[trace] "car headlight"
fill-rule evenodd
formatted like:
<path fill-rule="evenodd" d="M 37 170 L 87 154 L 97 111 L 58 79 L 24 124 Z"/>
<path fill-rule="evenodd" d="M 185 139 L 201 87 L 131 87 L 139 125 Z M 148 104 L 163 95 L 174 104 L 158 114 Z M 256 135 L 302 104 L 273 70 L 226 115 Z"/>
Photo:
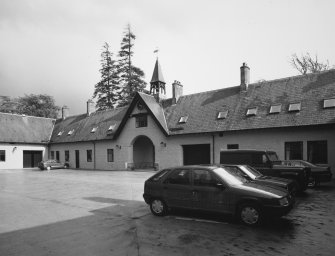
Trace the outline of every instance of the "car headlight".
<path fill-rule="evenodd" d="M 287 206 L 289 203 L 287 197 L 285 197 L 280 199 L 279 200 L 279 204 L 282 206 Z"/>

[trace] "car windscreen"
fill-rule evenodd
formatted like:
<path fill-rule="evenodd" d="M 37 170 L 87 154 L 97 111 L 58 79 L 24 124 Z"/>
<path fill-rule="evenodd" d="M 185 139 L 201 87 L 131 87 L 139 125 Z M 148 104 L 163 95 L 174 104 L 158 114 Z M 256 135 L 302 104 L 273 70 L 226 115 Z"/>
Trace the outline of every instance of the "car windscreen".
<path fill-rule="evenodd" d="M 222 168 L 217 168 L 212 171 L 215 173 L 226 182 L 231 185 L 240 185 L 246 182 L 248 182 L 248 178 L 247 180 L 241 173 L 237 172 L 236 171 L 235 167 L 220 167 Z"/>
<path fill-rule="evenodd" d="M 156 174 L 149 179 L 151 181 L 158 181 L 170 171 L 169 169 L 165 169 L 161 171 Z"/>
<path fill-rule="evenodd" d="M 274 152 L 267 152 L 267 155 L 270 161 L 278 161 L 279 159 L 276 153 Z"/>
<path fill-rule="evenodd" d="M 255 169 L 249 166 L 239 166 L 240 169 L 250 177 L 253 179 L 255 179 L 262 176 L 262 174 Z"/>

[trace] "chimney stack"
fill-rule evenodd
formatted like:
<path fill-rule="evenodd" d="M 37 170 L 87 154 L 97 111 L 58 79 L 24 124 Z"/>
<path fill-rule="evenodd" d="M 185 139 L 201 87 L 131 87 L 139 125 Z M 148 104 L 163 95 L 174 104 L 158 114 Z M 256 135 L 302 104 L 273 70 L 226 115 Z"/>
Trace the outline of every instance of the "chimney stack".
<path fill-rule="evenodd" d="M 250 77 L 250 68 L 246 65 L 248 64 L 244 63 L 243 64 L 240 68 L 241 83 L 240 85 L 241 91 L 247 91 L 248 85 L 249 85 Z"/>
<path fill-rule="evenodd" d="M 62 108 L 62 119 L 65 120 L 69 115 L 69 108 L 68 107 L 64 105 Z"/>
<path fill-rule="evenodd" d="M 179 98 L 183 95 L 183 87 L 181 83 L 179 81 L 175 80 L 172 85 L 172 100 L 173 102 L 171 103 L 175 104 L 177 103 Z"/>
<path fill-rule="evenodd" d="M 94 103 L 90 98 L 87 102 L 87 116 L 91 116 L 89 115 L 94 112 L 95 108 L 94 107 Z"/>

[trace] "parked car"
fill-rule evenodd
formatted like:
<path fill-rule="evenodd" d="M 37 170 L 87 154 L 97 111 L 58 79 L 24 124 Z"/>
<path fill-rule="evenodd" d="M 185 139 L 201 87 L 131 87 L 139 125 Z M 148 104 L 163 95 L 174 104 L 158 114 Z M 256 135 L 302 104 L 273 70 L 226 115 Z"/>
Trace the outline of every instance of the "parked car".
<path fill-rule="evenodd" d="M 330 166 L 319 166 L 303 160 L 284 160 L 286 161 L 281 161 L 282 164 L 287 166 L 302 167 L 308 167 L 311 169 L 311 173 L 308 185 L 311 187 L 315 187 L 321 183 L 322 182 L 330 182 L 332 178 L 332 174 Z"/>
<path fill-rule="evenodd" d="M 276 177 L 266 176 L 259 172 L 257 170 L 250 166 L 246 165 L 223 165 L 224 167 L 228 167 L 235 171 L 244 177 L 258 184 L 265 185 L 265 186 L 278 187 L 287 190 L 290 194 L 294 196 L 296 194 L 298 186 L 296 182 L 294 180 Z"/>
<path fill-rule="evenodd" d="M 311 172 L 310 167 L 295 167 L 285 166 L 281 164 L 276 152 L 272 151 L 258 150 L 225 150 L 220 152 L 220 164 L 230 164 L 247 165 L 251 166 L 257 170 L 264 175 L 269 176 L 278 177 L 295 180 L 298 186 L 297 191 L 301 192 L 307 189 L 309 180 L 310 172 Z"/>
<path fill-rule="evenodd" d="M 43 161 L 41 161 L 38 165 L 38 167 L 42 170 L 60 169 L 65 169 L 69 167 L 69 164 L 67 163 L 61 163 L 60 161 L 52 159 L 49 160 Z"/>
<path fill-rule="evenodd" d="M 202 210 L 212 212 L 217 212 L 234 215 L 243 223 L 247 225 L 258 225 L 264 217 L 279 217 L 288 213 L 292 208 L 294 204 L 294 198 L 285 190 L 277 188 L 266 186 L 252 182 L 236 173 L 229 168 L 217 166 L 199 166 L 184 166 L 165 169 L 150 177 L 144 184 L 144 192 L 143 196 L 145 201 L 150 207 L 151 212 L 157 216 L 162 216 L 166 214 L 170 208 L 182 208 L 196 210 Z"/>

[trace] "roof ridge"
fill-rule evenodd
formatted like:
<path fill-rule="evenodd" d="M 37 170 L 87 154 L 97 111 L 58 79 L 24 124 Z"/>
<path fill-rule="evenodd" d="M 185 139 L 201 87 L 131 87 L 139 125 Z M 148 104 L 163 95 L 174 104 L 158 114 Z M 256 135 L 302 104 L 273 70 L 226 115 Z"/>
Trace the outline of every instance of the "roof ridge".
<path fill-rule="evenodd" d="M 36 118 L 47 119 L 56 120 L 56 118 L 40 117 L 36 116 L 32 116 L 23 114 L 11 113 L 0 112 L 0 114 L 11 115 L 23 117 Z"/>

